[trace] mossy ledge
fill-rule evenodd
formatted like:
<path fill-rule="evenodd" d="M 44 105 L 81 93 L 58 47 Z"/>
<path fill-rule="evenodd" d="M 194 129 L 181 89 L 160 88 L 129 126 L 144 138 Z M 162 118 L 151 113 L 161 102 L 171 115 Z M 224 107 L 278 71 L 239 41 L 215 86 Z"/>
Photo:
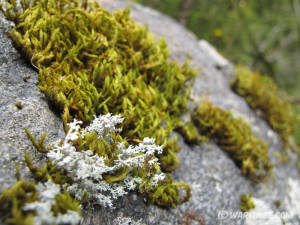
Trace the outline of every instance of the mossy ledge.
<path fill-rule="evenodd" d="M 193 121 L 200 130 L 200 133 L 210 138 L 215 139 L 217 144 L 225 151 L 226 151 L 240 168 L 243 174 L 248 177 L 254 182 L 260 182 L 264 180 L 268 177 L 273 166 L 268 156 L 268 149 L 266 144 L 261 140 L 252 134 L 250 127 L 243 121 L 239 119 L 235 119 L 230 111 L 225 111 L 218 107 L 213 106 L 211 102 L 203 101 L 195 110 L 192 116 Z"/>
<path fill-rule="evenodd" d="M 292 106 L 288 99 L 288 96 L 284 93 L 279 91 L 278 87 L 275 83 L 271 78 L 267 76 L 263 76 L 258 73 L 253 72 L 249 70 L 244 67 L 236 67 L 237 75 L 233 80 L 231 84 L 232 89 L 246 100 L 250 106 L 252 108 L 264 119 L 268 122 L 272 129 L 274 129 L 279 135 L 283 141 L 286 146 L 290 145 L 289 141 L 289 137 L 293 135 L 294 130 L 297 123 L 297 118 L 296 114 L 293 110 Z"/>
<path fill-rule="evenodd" d="M 188 61 L 181 67 L 177 62 L 169 60 L 169 52 L 165 40 L 161 39 L 155 42 L 154 38 L 147 28 L 136 24 L 129 16 L 130 10 L 117 11 L 113 16 L 95 2 L 71 0 L 26 0 L 20 1 L 22 9 L 18 9 L 14 0 L 7 0 L 8 6 L 1 2 L 1 9 L 7 19 L 14 21 L 16 27 L 8 33 L 15 47 L 39 70 L 39 87 L 45 94 L 50 103 L 61 113 L 65 125 L 74 118 L 81 120 L 87 124 L 92 120 L 94 115 L 110 113 L 115 114 L 121 113 L 125 120 L 122 126 L 123 134 L 129 140 L 139 140 L 146 136 L 155 138 L 158 144 L 163 146 L 166 151 L 160 158 L 160 162 L 164 171 L 172 171 L 180 165 L 175 153 L 178 151 L 176 139 L 170 140 L 170 135 L 175 126 L 175 121 L 186 108 L 186 104 L 189 94 L 190 85 L 186 84 L 196 75 L 195 71 L 190 69 Z"/>
<path fill-rule="evenodd" d="M 71 0 L 21 0 L 19 8 L 15 0 L 6 0 L 0 3 L 0 9 L 7 19 L 15 22 L 15 27 L 8 33 L 15 47 L 39 73 L 39 87 L 56 110 L 61 113 L 66 134 L 69 130 L 68 123 L 76 119 L 83 121 L 83 127 L 88 126 L 97 115 L 104 115 L 109 113 L 120 114 L 125 119 L 120 128 L 123 132 L 118 136 L 112 136 L 120 139 L 129 144 L 142 143 L 144 137 L 154 138 L 156 144 L 164 149 L 163 154 L 157 154 L 161 171 L 169 172 L 180 166 L 176 154 L 178 150 L 176 138 L 170 140 L 170 135 L 178 123 L 179 117 L 186 109 L 186 104 L 189 97 L 192 80 L 196 74 L 195 70 L 190 69 L 188 60 L 182 67 L 175 61 L 169 61 L 169 52 L 165 40 L 161 39 L 156 41 L 147 28 L 136 24 L 129 16 L 130 10 L 118 11 L 112 15 L 95 2 Z M 165 207 L 173 207 L 189 199 L 191 193 L 188 185 L 184 183 L 174 183 L 171 177 L 167 173 L 167 179 L 155 189 L 150 191 L 146 175 L 144 184 L 140 186 L 140 191 L 152 202 Z M 31 159 L 26 154 L 26 163 L 37 182 L 45 182 L 50 180 L 57 184 L 64 185 L 72 182 L 65 174 L 49 161 L 42 168 L 38 168 L 31 163 Z M 77 143 L 77 151 L 84 147 L 88 147 L 105 158 L 108 165 L 115 159 L 116 146 L 109 146 L 105 141 L 97 140 L 97 135 L 93 134 L 87 137 L 86 143 Z M 113 183 L 122 180 L 127 175 L 127 170 L 120 170 L 106 176 L 107 182 Z M 26 131 L 33 144 L 41 153 L 45 154 L 49 151 L 44 145 L 45 133 L 38 142 Z M 179 195 L 180 189 L 186 190 L 186 196 L 181 200 Z M 146 173 L 147 169 L 138 172 L 142 175 Z"/>

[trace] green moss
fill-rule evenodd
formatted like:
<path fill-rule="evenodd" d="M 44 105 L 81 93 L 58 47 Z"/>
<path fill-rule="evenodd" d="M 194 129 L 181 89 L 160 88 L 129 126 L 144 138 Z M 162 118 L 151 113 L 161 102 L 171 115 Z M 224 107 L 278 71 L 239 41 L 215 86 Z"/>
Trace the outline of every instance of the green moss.
<path fill-rule="evenodd" d="M 189 200 L 191 196 L 191 191 L 190 187 L 186 184 L 182 182 L 178 183 L 174 183 L 172 179 L 170 178 L 166 180 L 165 180 L 163 184 L 161 184 L 157 187 L 153 188 L 147 188 L 147 197 L 153 202 L 159 205 L 167 208 L 171 206 L 174 207 L 179 204 L 180 204 Z M 185 197 L 181 200 L 178 196 L 180 191 L 185 191 Z M 145 187 L 141 186 L 140 189 L 143 193 L 144 192 L 143 188 Z"/>
<path fill-rule="evenodd" d="M 191 196 L 191 191 L 188 185 L 182 182 L 176 184 L 168 174 L 167 178 L 160 182 L 156 185 L 152 185 L 151 176 L 161 172 L 160 166 L 156 166 L 154 170 L 146 161 L 145 166 L 139 170 L 135 169 L 133 173 L 142 179 L 142 183 L 138 187 L 138 191 L 148 199 L 148 201 L 163 207 L 173 207 L 184 202 L 188 201 Z M 113 165 L 113 161 L 118 159 L 118 150 L 117 146 L 121 142 L 128 146 L 128 142 L 118 134 L 110 133 L 112 143 L 108 143 L 104 138 L 99 138 L 97 132 L 92 132 L 90 133 L 86 132 L 83 139 L 79 134 L 78 139 L 73 141 L 73 146 L 75 146 L 77 151 L 85 151 L 87 149 L 98 155 L 106 158 L 106 163 L 109 167 Z M 57 184 L 60 184 L 66 187 L 73 184 L 72 178 L 66 175 L 66 171 L 59 169 L 49 161 L 41 168 L 39 168 L 32 163 L 32 159 L 25 151 L 25 160 L 28 167 L 36 181 L 40 181 L 44 182 L 50 179 Z M 125 167 L 112 174 L 103 175 L 104 180 L 108 183 L 113 183 L 124 179 L 129 172 L 129 168 Z M 50 151 L 51 147 L 42 147 L 45 136 L 45 134 L 42 135 L 40 139 L 36 143 L 36 139 L 31 135 L 29 131 L 25 129 L 28 136 L 38 152 L 44 154 Z M 185 191 L 185 194 L 180 194 L 180 191 Z M 179 196 L 184 196 L 181 200 Z M 61 143 L 63 143 L 62 139 Z"/>
<path fill-rule="evenodd" d="M 25 212 L 22 210 L 25 204 L 31 202 L 36 201 L 38 196 L 35 190 L 35 184 L 27 181 L 19 180 L 16 184 L 9 189 L 2 192 L 0 198 L 0 215 L 7 217 L 6 221 L 8 224 L 23 225 L 32 225 L 33 221 L 34 213 L 30 212 Z"/>
<path fill-rule="evenodd" d="M 183 122 L 179 121 L 176 130 L 177 131 L 182 135 L 184 139 L 187 144 L 196 145 L 198 145 L 204 142 L 208 142 L 208 138 L 200 135 L 197 129 L 192 121 L 188 121 L 185 125 Z"/>
<path fill-rule="evenodd" d="M 195 76 L 195 72 L 189 68 L 188 62 L 181 67 L 176 61 L 169 61 L 169 52 L 165 40 L 154 41 L 154 37 L 145 27 L 135 24 L 129 16 L 129 9 L 116 12 L 112 15 L 95 3 L 88 4 L 85 0 L 81 5 L 75 0 L 58 1 L 53 0 L 31 1 L 21 1 L 22 5 L 21 13 L 16 11 L 14 1 L 7 0 L 12 5 L 2 10 L 7 18 L 15 22 L 16 26 L 9 34 L 15 46 L 35 67 L 39 68 L 39 86 L 49 100 L 63 115 L 64 123 L 70 122 L 74 117 L 87 123 L 91 121 L 94 115 L 104 114 L 109 112 L 115 114 L 121 113 L 126 120 L 123 127 L 123 135 L 130 139 L 140 139 L 145 136 L 154 137 L 159 145 L 163 145 L 166 153 L 160 158 L 164 171 L 171 171 L 178 167 L 176 140 L 168 140 L 174 127 L 173 118 L 177 118 L 186 108 L 186 104 L 189 94 L 189 86 L 185 83 Z"/>
<path fill-rule="evenodd" d="M 248 103 L 262 118 L 266 120 L 269 124 L 279 135 L 282 139 L 286 146 L 289 145 L 289 137 L 292 136 L 295 129 L 295 125 L 297 124 L 296 115 L 292 108 L 287 96 L 284 93 L 280 92 L 278 88 L 274 82 L 270 77 L 264 76 L 246 69 L 247 68 L 239 67 L 237 69 L 237 76 L 232 82 L 231 86 L 234 91 L 245 98 Z"/>
<path fill-rule="evenodd" d="M 217 144 L 231 156 L 236 163 L 241 169 L 243 174 L 255 182 L 261 182 L 268 176 L 272 166 L 268 154 L 268 149 L 266 144 L 251 133 L 250 127 L 246 123 L 239 119 L 235 119 L 231 113 L 232 112 L 225 111 L 220 108 L 214 106 L 209 102 L 203 101 L 196 109 L 192 116 L 194 124 L 200 129 L 200 133 L 210 138 L 215 139 Z"/>
<path fill-rule="evenodd" d="M 3 191 L 0 196 L 0 216 L 6 218 L 5 221 L 7 224 L 18 225 L 34 225 L 34 218 L 37 214 L 33 211 L 24 210 L 24 207 L 26 204 L 38 201 L 38 194 L 35 183 L 19 179 L 19 172 L 17 169 L 17 182 L 12 187 L 8 189 Z M 81 215 L 81 211 L 79 205 L 80 203 L 70 196 L 69 193 L 63 190 L 62 192 L 55 197 L 55 203 L 52 209 L 55 217 L 58 213 L 65 214 L 69 210 L 77 212 Z M 40 182 L 40 179 L 35 180 Z M 43 180 L 47 181 L 48 179 Z"/>
<path fill-rule="evenodd" d="M 181 67 L 177 62 L 169 60 L 169 50 L 164 39 L 155 41 L 153 35 L 144 27 L 136 24 L 129 16 L 130 10 L 118 11 L 112 15 L 96 3 L 88 3 L 88 1 L 66 0 L 21 0 L 21 9 L 17 9 L 15 0 L 6 0 L 8 7 L 0 2 L 1 10 L 8 19 L 14 22 L 16 26 L 9 33 L 12 43 L 39 72 L 39 88 L 62 115 L 66 132 L 68 128 L 66 124 L 74 118 L 84 121 L 86 125 L 92 120 L 94 115 L 110 113 L 116 114 L 120 113 L 125 120 L 122 126 L 122 135 L 130 143 L 140 140 L 144 137 L 152 137 L 156 139 L 156 144 L 164 147 L 164 153 L 159 158 L 162 169 L 167 172 L 175 169 L 180 165 L 176 155 L 178 150 L 176 137 L 170 141 L 170 135 L 175 127 L 175 121 L 186 108 L 190 87 L 187 83 L 196 75 L 195 71 L 190 69 L 188 61 Z M 85 146 L 106 157 L 108 162 L 114 159 L 114 150 L 103 142 L 96 142 L 92 136 L 88 142 L 78 144 L 78 148 Z M 170 196 L 155 194 L 146 194 L 156 199 L 175 199 L 179 188 L 171 180 L 165 190 Z M 36 168 L 31 169 L 35 176 L 42 180 L 50 168 L 46 165 L 41 171 Z M 33 145 L 44 154 L 47 150 L 42 144 L 29 135 Z M 183 201 L 170 201 L 152 200 L 160 205 L 173 206 Z M 116 176 L 107 178 L 108 183 L 116 180 Z M 119 179 L 125 176 L 119 175 Z"/>
<path fill-rule="evenodd" d="M 256 207 L 255 206 L 255 205 L 252 199 L 252 193 L 251 193 L 248 195 L 244 194 L 240 196 L 240 208 L 243 212 L 247 212 Z"/>

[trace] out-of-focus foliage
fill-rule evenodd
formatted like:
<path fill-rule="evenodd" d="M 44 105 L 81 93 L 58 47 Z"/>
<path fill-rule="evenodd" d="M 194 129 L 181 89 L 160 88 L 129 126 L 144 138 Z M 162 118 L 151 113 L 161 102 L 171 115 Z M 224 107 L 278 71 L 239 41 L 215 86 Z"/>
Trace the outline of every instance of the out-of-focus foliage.
<path fill-rule="evenodd" d="M 262 73 L 273 77 L 278 86 L 284 89 L 291 95 L 295 97 L 297 102 L 296 109 L 300 112 L 299 100 L 300 96 L 300 65 L 299 61 L 300 57 L 300 0 L 277 0 L 275 1 L 267 0 L 203 0 L 137 0 L 135 1 L 156 9 L 178 20 L 195 33 L 199 38 L 207 40 L 219 49 L 218 50 L 234 63 L 246 65 L 254 70 L 258 70 Z M 298 141 L 300 144 L 300 128 L 297 132 Z"/>
<path fill-rule="evenodd" d="M 234 91 L 245 98 L 249 105 L 259 113 L 279 135 L 287 146 L 289 145 L 289 137 L 294 133 L 295 126 L 297 119 L 292 107 L 285 94 L 279 92 L 278 87 L 270 77 L 260 75 L 259 73 L 255 73 L 243 67 L 237 67 L 237 75 L 231 84 Z"/>
<path fill-rule="evenodd" d="M 203 101 L 200 105 L 197 106 L 192 116 L 193 123 L 199 128 L 201 134 L 211 139 L 214 139 L 219 146 L 230 155 L 230 156 L 241 169 L 243 175 L 244 175 L 251 179 L 254 183 L 262 182 L 269 177 L 273 166 L 268 155 L 268 148 L 266 144 L 252 133 L 250 126 L 243 121 L 239 119 L 234 118 L 231 112 L 227 111 L 215 106 L 210 102 Z"/>

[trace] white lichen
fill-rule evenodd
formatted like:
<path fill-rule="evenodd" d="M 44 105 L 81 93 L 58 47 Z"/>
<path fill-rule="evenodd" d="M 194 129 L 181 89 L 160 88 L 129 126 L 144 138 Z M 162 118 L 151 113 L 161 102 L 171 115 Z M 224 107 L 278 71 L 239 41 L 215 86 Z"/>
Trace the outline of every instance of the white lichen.
<path fill-rule="evenodd" d="M 106 165 L 106 159 L 94 153 L 88 149 L 78 152 L 72 142 L 76 140 L 80 137 L 84 138 L 87 133 L 92 132 L 96 132 L 99 138 L 103 138 L 110 143 L 113 142 L 111 133 L 120 132 L 116 125 L 120 124 L 123 120 L 120 115 L 114 116 L 108 114 L 95 117 L 93 122 L 89 126 L 84 129 L 80 128 L 81 121 L 74 120 L 72 123 L 69 123 L 69 130 L 63 142 L 54 144 L 51 149 L 47 154 L 47 157 L 52 160 L 52 163 L 65 170 L 69 176 L 73 179 L 74 184 L 66 188 L 68 192 L 79 200 L 82 198 L 85 192 L 88 194 L 89 198 L 95 201 L 102 206 L 107 206 L 113 209 L 113 200 L 126 195 L 128 191 L 135 190 L 137 186 L 142 182 L 141 178 L 131 174 L 133 168 L 138 169 L 147 166 L 155 171 L 155 167 L 159 165 L 158 160 L 155 155 L 163 152 L 162 147 L 155 145 L 155 139 L 145 137 L 143 142 L 135 146 L 132 145 L 126 146 L 126 143 L 122 142 L 117 145 L 117 156 L 112 165 Z M 126 178 L 120 181 L 112 183 L 107 183 L 102 176 L 105 174 L 113 174 L 121 169 L 126 169 L 129 171 Z M 153 186 L 158 185 L 158 182 L 165 179 L 165 174 L 158 172 L 149 176 Z"/>
<path fill-rule="evenodd" d="M 24 211 L 35 211 L 36 215 L 34 218 L 34 225 L 55 225 L 66 224 L 75 225 L 80 223 L 81 217 L 77 212 L 69 210 L 64 214 L 59 213 L 55 216 L 52 211 L 52 207 L 56 204 L 55 196 L 60 194 L 60 186 L 51 182 L 49 179 L 46 183 L 40 183 L 36 186 L 36 190 L 38 193 L 38 201 L 33 202 L 31 203 L 27 203 L 24 207 Z"/>
<path fill-rule="evenodd" d="M 129 217 L 128 217 L 119 216 L 117 217 L 113 220 L 113 224 L 116 225 L 145 225 L 144 222 L 143 224 L 141 219 L 137 221 L 136 221 Z"/>
<path fill-rule="evenodd" d="M 124 118 L 121 117 L 121 115 L 111 115 L 110 113 L 103 115 L 102 115 L 98 117 L 94 116 L 94 119 L 90 125 L 84 129 L 82 129 L 81 134 L 83 138 L 86 132 L 89 132 L 87 133 L 93 132 L 97 132 L 99 138 L 103 138 L 108 141 L 112 140 L 111 139 L 110 133 L 116 133 L 121 132 L 121 129 L 116 127 L 118 125 L 122 123 L 124 119 Z"/>

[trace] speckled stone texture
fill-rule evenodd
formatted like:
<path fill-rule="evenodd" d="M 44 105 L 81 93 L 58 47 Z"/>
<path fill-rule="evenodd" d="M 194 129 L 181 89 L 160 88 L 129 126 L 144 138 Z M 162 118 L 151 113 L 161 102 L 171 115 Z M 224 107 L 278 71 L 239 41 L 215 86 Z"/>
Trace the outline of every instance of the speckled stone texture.
<path fill-rule="evenodd" d="M 283 203 L 286 195 L 288 178 L 298 179 L 299 175 L 295 165 L 296 156 L 291 155 L 291 164 L 276 167 L 274 171 L 274 178 L 263 184 L 254 186 L 241 174 L 240 170 L 228 156 L 217 146 L 213 142 L 205 143 L 200 146 L 189 146 L 185 144 L 181 136 L 179 136 L 179 144 L 182 148 L 178 155 L 182 166 L 173 173 L 176 181 L 184 181 L 190 185 L 193 193 L 191 201 L 172 209 L 164 209 L 144 202 L 142 197 L 134 193 L 118 201 L 115 210 L 111 210 L 98 207 L 90 207 L 84 211 L 84 218 L 81 224 L 90 225 L 115 224 L 115 218 L 119 217 L 130 218 L 138 223 L 149 224 L 174 225 L 182 223 L 183 215 L 186 211 L 194 211 L 198 214 L 203 216 L 206 225 L 235 225 L 244 224 L 243 218 L 217 217 L 220 210 L 239 211 L 239 200 L 241 194 L 252 192 L 255 197 L 263 200 L 276 212 L 275 200 Z M 16 164 L 23 168 L 21 171 L 24 176 L 28 176 L 28 171 L 24 168 L 23 153 L 24 149 L 35 155 L 34 150 L 23 129 L 28 128 L 33 135 L 40 136 L 43 132 L 48 131 L 46 142 L 51 142 L 63 136 L 62 122 L 58 115 L 50 108 L 36 84 L 37 80 L 37 73 L 14 49 L 5 34 L 6 30 L 11 26 L 1 15 L 0 24 L 0 117 L 0 191 L 14 183 L 14 169 Z M 217 106 L 227 110 L 231 110 L 236 117 L 243 118 L 246 122 L 251 123 L 253 131 L 261 138 L 269 143 L 269 151 L 272 161 L 276 162 L 275 152 L 282 151 L 282 144 L 279 138 L 268 126 L 265 122 L 256 116 L 243 99 L 232 92 L 229 86 L 230 80 L 234 74 L 234 67 L 226 60 L 221 60 L 219 55 L 217 58 L 215 50 L 202 43 L 191 33 L 171 19 L 151 9 L 120 0 L 98 0 L 102 6 L 111 11 L 131 6 L 131 15 L 139 24 L 147 24 L 156 37 L 165 37 L 171 50 L 171 57 L 183 63 L 188 53 L 191 58 L 192 66 L 197 66 L 199 70 L 192 92 L 193 102 L 190 102 L 190 112 L 183 118 L 188 118 L 194 108 L 201 100 L 203 95 Z M 18 102 L 22 102 L 23 108 L 19 109 L 14 105 Z M 299 224 L 299 220 L 293 219 L 291 224 Z M 36 155 L 36 161 L 42 161 L 42 158 Z M 30 77 L 26 83 L 23 78 L 29 75 Z M 283 204 L 279 210 L 284 211 L 286 206 Z"/>
<path fill-rule="evenodd" d="M 39 136 L 44 132 L 48 132 L 47 137 L 48 141 L 52 141 L 64 135 L 61 119 L 49 108 L 44 96 L 39 90 L 36 84 L 37 80 L 37 73 L 28 65 L 11 44 L 9 38 L 5 35 L 6 31 L 10 29 L 11 24 L 6 21 L 1 14 L 0 21 L 0 110 L 0 190 L 7 188 L 15 182 L 15 166 L 17 165 L 24 169 L 23 154 L 25 150 L 34 153 L 33 148 L 30 141 L 27 137 L 24 128 L 28 128 L 34 135 Z M 16 108 L 16 103 L 21 103 L 22 109 Z M 27 77 L 27 83 L 22 79 Z"/>

